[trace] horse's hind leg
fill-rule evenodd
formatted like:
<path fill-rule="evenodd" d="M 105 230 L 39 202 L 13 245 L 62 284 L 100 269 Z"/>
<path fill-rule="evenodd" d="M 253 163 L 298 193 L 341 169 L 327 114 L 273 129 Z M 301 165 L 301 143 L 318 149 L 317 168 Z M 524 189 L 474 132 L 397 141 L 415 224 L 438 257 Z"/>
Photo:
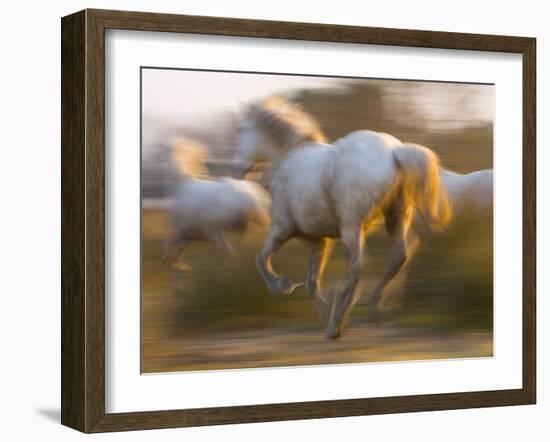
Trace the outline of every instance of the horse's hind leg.
<path fill-rule="evenodd" d="M 207 238 L 211 241 L 224 252 L 228 254 L 233 256 L 237 255 L 237 253 L 231 244 L 227 239 L 223 231 L 221 230 L 216 230 L 212 231 L 208 231 L 206 234 Z"/>
<path fill-rule="evenodd" d="M 190 240 L 186 239 L 181 236 L 177 238 L 172 240 L 166 245 L 165 252 L 162 258 L 162 264 L 167 267 L 177 268 L 180 270 L 187 270 L 186 266 L 179 261 L 184 250 L 190 244 Z"/>
<path fill-rule="evenodd" d="M 284 276 L 280 276 L 275 273 L 272 266 L 272 256 L 277 251 L 293 236 L 293 229 L 285 228 L 277 224 L 273 224 L 260 252 L 257 256 L 256 261 L 257 268 L 268 287 L 270 293 L 276 295 L 281 294 L 286 295 L 291 293 L 294 289 L 302 284 L 293 282 L 290 278 Z"/>
<path fill-rule="evenodd" d="M 413 213 L 412 208 L 409 208 L 396 220 L 393 235 L 395 239 L 393 255 L 388 269 L 374 289 L 369 298 L 372 305 L 376 305 L 377 312 L 380 312 L 384 310 L 388 302 L 388 292 L 384 296 L 383 291 L 387 286 L 403 268 L 417 250 L 419 243 L 418 237 L 415 235 L 414 240 L 410 241 L 408 235 Z"/>
<path fill-rule="evenodd" d="M 363 264 L 364 232 L 360 224 L 354 227 L 344 229 L 341 234 L 341 238 L 346 250 L 348 257 L 348 266 L 346 284 L 343 291 L 335 297 L 333 304 L 326 335 L 330 339 L 340 338 L 342 326 L 353 304 L 355 289 L 361 275 Z"/>
<path fill-rule="evenodd" d="M 311 248 L 309 272 L 306 282 L 306 289 L 314 301 L 319 314 L 321 317 L 327 304 L 327 302 L 321 295 L 321 280 L 334 244 L 334 240 L 327 238 L 316 239 L 311 241 Z"/>

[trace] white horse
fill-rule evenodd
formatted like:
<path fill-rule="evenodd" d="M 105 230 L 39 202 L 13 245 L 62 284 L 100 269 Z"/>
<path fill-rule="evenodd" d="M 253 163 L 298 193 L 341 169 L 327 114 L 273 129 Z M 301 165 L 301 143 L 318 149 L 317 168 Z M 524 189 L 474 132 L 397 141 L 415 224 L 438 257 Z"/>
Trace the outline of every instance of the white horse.
<path fill-rule="evenodd" d="M 211 179 L 204 165 L 206 150 L 204 146 L 195 141 L 187 139 L 177 139 L 172 143 L 171 162 L 177 174 L 177 182 L 173 189 L 172 202 L 170 209 L 173 233 L 168 243 L 163 262 L 169 266 L 176 264 L 186 246 L 193 241 L 212 241 L 226 252 L 233 253 L 233 248 L 223 235 L 228 231 L 245 231 L 250 222 L 268 226 L 270 219 L 269 214 L 271 199 L 267 191 L 258 184 L 250 181 L 227 178 Z"/>
<path fill-rule="evenodd" d="M 353 132 L 332 144 L 328 144 L 316 121 L 296 106 L 281 98 L 273 97 L 249 107 L 238 129 L 239 137 L 236 152 L 240 173 L 247 171 L 257 162 L 263 160 L 272 161 L 277 169 L 270 189 L 273 197 L 272 222 L 268 236 L 257 258 L 257 267 L 272 294 L 290 294 L 298 284 L 274 272 L 271 262 L 272 255 L 291 237 L 302 237 L 311 243 L 310 267 L 305 286 L 320 310 L 325 303 L 320 294 L 320 282 L 334 239 L 341 238 L 347 253 L 348 266 L 345 287 L 333 300 L 327 331 L 327 338 L 337 338 L 341 335 L 342 325 L 354 301 L 354 292 L 362 272 L 365 238 L 372 223 L 382 214 L 385 218 L 387 231 L 395 238 L 395 252 L 391 264 L 371 295 L 375 299 L 379 298 L 383 290 L 405 264 L 409 256 L 408 232 L 415 208 L 432 228 L 438 230 L 444 227 L 450 216 L 450 207 L 439 177 L 439 160 L 431 150 L 415 144 L 406 144 L 387 134 L 365 131 Z"/>
<path fill-rule="evenodd" d="M 492 210 L 493 204 L 493 169 L 488 169 L 480 170 L 465 174 L 460 174 L 441 168 L 440 173 L 440 178 L 447 191 L 451 203 L 453 207 L 453 214 L 456 216 L 470 216 L 473 214 L 488 213 Z"/>

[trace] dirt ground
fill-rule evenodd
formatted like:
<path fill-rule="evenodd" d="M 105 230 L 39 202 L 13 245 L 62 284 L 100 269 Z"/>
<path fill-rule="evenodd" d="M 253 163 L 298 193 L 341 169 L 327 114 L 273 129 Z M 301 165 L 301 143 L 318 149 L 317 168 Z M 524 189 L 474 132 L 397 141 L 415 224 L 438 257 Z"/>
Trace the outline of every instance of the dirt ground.
<path fill-rule="evenodd" d="M 326 319 L 319 319 L 310 300 L 302 288 L 290 297 L 270 297 L 254 268 L 253 259 L 265 232 L 253 232 L 245 238 L 230 238 L 237 246 L 240 255 L 231 259 L 211 245 L 196 244 L 185 255 L 186 271 L 173 273 L 160 264 L 164 239 L 167 233 L 166 214 L 163 209 L 144 209 L 142 237 L 142 325 L 141 372 L 146 373 L 264 367 L 293 366 L 482 357 L 490 357 L 493 353 L 492 325 L 485 320 L 465 327 L 456 314 L 443 315 L 433 311 L 424 312 L 422 305 L 408 313 L 376 324 L 366 321 L 365 306 L 359 303 L 354 310 L 350 324 L 342 338 L 336 341 L 325 340 Z M 411 275 L 399 277 L 392 289 L 398 293 L 405 291 L 408 297 L 428 289 L 439 290 L 437 281 L 427 281 L 426 277 L 436 264 L 436 251 L 431 250 L 429 261 L 423 262 L 420 256 L 418 267 Z M 307 250 L 302 243 L 290 243 L 274 263 L 282 271 L 296 275 L 306 274 Z M 373 284 L 384 268 L 389 249 L 383 235 L 373 235 L 369 250 L 367 279 Z M 327 270 L 326 286 L 334 285 L 344 273 L 344 253 L 336 248 Z M 472 284 L 451 287 L 448 282 L 470 273 L 469 267 L 461 273 L 456 273 L 438 283 L 444 285 L 447 298 L 452 298 L 456 290 L 472 289 Z M 480 304 L 476 300 L 472 306 L 463 302 L 451 308 L 461 310 L 464 317 L 473 317 Z M 470 267 L 479 268 L 474 262 Z M 443 295 L 436 299 L 447 299 Z"/>

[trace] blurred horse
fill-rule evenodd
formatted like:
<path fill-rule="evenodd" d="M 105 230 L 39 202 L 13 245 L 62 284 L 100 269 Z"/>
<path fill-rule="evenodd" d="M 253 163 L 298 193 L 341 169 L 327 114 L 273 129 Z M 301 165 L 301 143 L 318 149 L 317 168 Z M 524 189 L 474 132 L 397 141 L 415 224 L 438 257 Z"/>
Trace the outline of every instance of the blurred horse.
<path fill-rule="evenodd" d="M 460 216 L 471 216 L 472 214 L 487 213 L 492 210 L 493 204 L 493 169 L 480 170 L 465 174 L 460 174 L 441 168 L 440 173 L 440 177 L 441 181 L 447 190 L 453 209 L 453 214 Z"/>
<path fill-rule="evenodd" d="M 450 208 L 446 193 L 440 182 L 438 157 L 428 148 L 414 144 L 406 144 L 387 134 L 368 131 L 353 132 L 329 145 L 314 118 L 298 107 L 279 97 L 271 97 L 249 107 L 238 128 L 238 142 L 235 156 L 239 164 L 239 173 L 243 174 L 259 161 L 272 161 L 277 169 L 270 189 L 273 198 L 272 222 L 268 236 L 256 260 L 257 267 L 272 294 L 290 294 L 299 284 L 274 272 L 271 261 L 274 253 L 293 237 L 305 238 L 311 245 L 310 265 L 305 287 L 321 312 L 326 303 L 320 293 L 320 282 L 335 237 L 340 238 L 347 252 L 347 276 L 344 288 L 333 300 L 327 331 L 327 338 L 339 338 L 343 324 L 354 302 L 354 293 L 362 272 L 365 238 L 370 227 L 377 218 L 384 215 L 387 231 L 395 238 L 394 255 L 388 269 L 372 293 L 372 299 L 380 298 L 383 290 L 402 268 L 410 256 L 407 235 L 415 208 L 433 229 L 440 231 L 450 219 Z"/>
<path fill-rule="evenodd" d="M 480 170 L 462 174 L 450 171 L 440 167 L 440 180 L 447 193 L 453 216 L 452 222 L 446 229 L 446 233 L 452 234 L 456 228 L 460 228 L 467 224 L 480 221 L 484 223 L 491 222 L 493 207 L 493 169 L 488 169 Z M 412 225 L 414 230 L 422 236 L 430 234 L 424 228 L 424 221 L 421 216 L 415 214 Z M 415 235 L 415 241 L 419 242 L 419 237 Z"/>
<path fill-rule="evenodd" d="M 211 179 L 204 164 L 206 156 L 206 148 L 198 142 L 187 139 L 177 139 L 172 143 L 171 162 L 178 178 L 172 192 L 172 202 L 170 210 L 173 234 L 167 245 L 163 263 L 168 266 L 176 264 L 185 248 L 193 241 L 212 241 L 227 253 L 233 253 L 233 248 L 225 237 L 225 232 L 230 231 L 245 232 L 250 222 L 267 226 L 270 221 L 269 213 L 271 198 L 267 191 L 261 186 L 251 181 L 228 178 Z"/>

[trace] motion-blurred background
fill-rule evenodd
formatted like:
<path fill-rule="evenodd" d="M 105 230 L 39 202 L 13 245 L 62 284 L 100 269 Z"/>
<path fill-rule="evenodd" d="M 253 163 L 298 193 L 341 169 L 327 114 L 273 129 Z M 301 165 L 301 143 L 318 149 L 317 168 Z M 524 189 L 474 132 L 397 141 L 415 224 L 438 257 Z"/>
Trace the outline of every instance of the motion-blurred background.
<path fill-rule="evenodd" d="M 249 102 L 275 94 L 283 95 L 316 117 L 330 141 L 359 128 L 387 132 L 402 140 L 422 144 L 437 152 L 444 168 L 463 173 L 492 167 L 494 86 L 484 85 L 388 80 L 333 78 L 155 69 L 142 70 L 142 353 L 142 373 L 210 369 L 492 356 L 493 282 L 492 217 L 471 214 L 465 219 L 457 218 L 443 235 L 430 234 L 419 222 L 415 226 L 421 240 L 419 251 L 405 270 L 388 289 L 401 306 L 380 323 L 368 323 L 364 298 L 353 310 L 350 326 L 341 340 L 332 343 L 324 339 L 325 320 L 318 320 L 313 304 L 302 287 L 289 297 L 271 297 L 256 271 L 254 258 L 267 232 L 256 227 L 243 236 L 228 235 L 239 254 L 231 258 L 209 243 L 195 243 L 184 253 L 185 271 L 175 272 L 162 267 L 161 260 L 169 230 L 168 204 L 173 178 L 170 172 L 168 139 L 181 135 L 201 142 L 209 148 L 208 170 L 213 177 L 229 175 L 240 111 Z M 359 289 L 367 294 L 386 268 L 391 252 L 391 240 L 381 227 L 367 238 L 365 279 Z M 308 261 L 308 246 L 294 239 L 275 256 L 276 269 L 304 280 Z M 345 275 L 344 251 L 337 245 L 329 262 L 323 287 L 330 291 Z"/>

